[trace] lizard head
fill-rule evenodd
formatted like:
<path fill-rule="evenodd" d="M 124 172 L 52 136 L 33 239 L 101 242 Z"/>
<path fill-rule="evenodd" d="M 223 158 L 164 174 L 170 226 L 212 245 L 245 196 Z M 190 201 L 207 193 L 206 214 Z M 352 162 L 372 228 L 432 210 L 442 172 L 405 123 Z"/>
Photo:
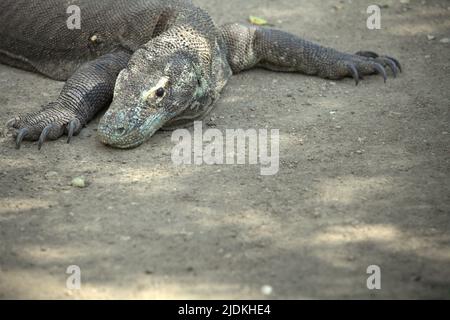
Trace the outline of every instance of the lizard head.
<path fill-rule="evenodd" d="M 205 92 L 201 78 L 199 65 L 193 57 L 183 52 L 171 53 L 165 56 L 157 56 L 144 49 L 139 49 L 132 57 L 126 69 L 122 70 L 117 79 L 115 87 L 113 100 L 111 106 L 100 121 L 98 132 L 101 142 L 107 145 L 118 148 L 133 148 L 139 146 L 148 139 L 168 122 L 179 115 Z"/>

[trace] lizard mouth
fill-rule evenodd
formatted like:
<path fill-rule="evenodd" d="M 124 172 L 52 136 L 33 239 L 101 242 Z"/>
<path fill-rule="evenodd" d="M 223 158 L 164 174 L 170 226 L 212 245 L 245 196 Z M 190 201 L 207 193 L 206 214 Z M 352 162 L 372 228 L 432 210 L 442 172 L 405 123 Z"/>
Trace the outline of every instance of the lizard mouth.
<path fill-rule="evenodd" d="M 158 112 L 143 120 L 136 118 L 125 117 L 122 113 L 112 113 L 107 112 L 100 121 L 98 129 L 98 136 L 100 141 L 104 144 L 111 147 L 121 149 L 130 149 L 135 148 L 141 145 L 157 132 L 170 118 L 163 112 Z"/>

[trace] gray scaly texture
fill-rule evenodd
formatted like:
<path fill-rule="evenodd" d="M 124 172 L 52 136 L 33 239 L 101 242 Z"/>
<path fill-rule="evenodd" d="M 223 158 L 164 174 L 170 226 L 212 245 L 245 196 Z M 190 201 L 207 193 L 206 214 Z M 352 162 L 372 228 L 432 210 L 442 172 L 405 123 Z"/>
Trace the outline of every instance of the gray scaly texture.
<path fill-rule="evenodd" d="M 39 149 L 47 139 L 54 140 L 66 134 L 69 142 L 100 110 L 109 106 L 99 125 L 99 138 L 105 144 L 120 148 L 131 148 L 140 145 L 161 128 L 176 128 L 202 118 L 210 111 L 231 75 L 257 66 L 276 71 L 299 72 L 331 79 L 354 77 L 356 84 L 365 75 L 380 73 L 386 81 L 386 67 L 396 76 L 402 68 L 396 59 L 367 51 L 349 54 L 314 44 L 282 31 L 262 27 L 233 24 L 217 27 L 208 14 L 188 1 L 170 0 L 80 0 L 70 2 L 81 8 L 81 30 L 67 28 L 67 0 L 1 0 L 0 5 L 0 62 L 30 71 L 36 72 L 57 80 L 67 81 L 59 97 L 41 110 L 18 116 L 8 121 L 7 126 L 15 135 L 17 148 L 25 140 L 38 140 Z"/>

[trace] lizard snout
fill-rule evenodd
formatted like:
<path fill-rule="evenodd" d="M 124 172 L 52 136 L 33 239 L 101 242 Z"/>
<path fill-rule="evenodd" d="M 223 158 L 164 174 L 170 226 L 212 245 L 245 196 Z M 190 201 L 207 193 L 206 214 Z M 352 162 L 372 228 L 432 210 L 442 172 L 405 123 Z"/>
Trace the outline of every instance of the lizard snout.
<path fill-rule="evenodd" d="M 120 126 L 118 127 L 113 129 L 113 134 L 119 136 L 123 135 L 126 131 L 126 128 L 122 126 Z"/>
<path fill-rule="evenodd" d="M 128 148 L 137 141 L 139 141 L 143 139 L 134 135 L 132 129 L 130 120 L 125 113 L 120 111 L 118 112 L 107 112 L 100 121 L 98 129 L 98 134 L 101 142 L 107 145 L 120 148 Z"/>

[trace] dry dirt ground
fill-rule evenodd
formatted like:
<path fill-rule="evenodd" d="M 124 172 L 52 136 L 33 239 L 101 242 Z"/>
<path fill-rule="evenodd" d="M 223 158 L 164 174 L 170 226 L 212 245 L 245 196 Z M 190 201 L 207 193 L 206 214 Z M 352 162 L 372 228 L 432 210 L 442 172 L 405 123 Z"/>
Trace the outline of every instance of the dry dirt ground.
<path fill-rule="evenodd" d="M 62 140 L 49 143 L 39 153 L 36 143 L 25 143 L 21 150 L 16 150 L 10 137 L 1 137 L 0 145 L 0 298 L 7 298 L 276 298 L 450 298 L 450 131 L 449 124 L 450 44 L 439 41 L 450 36 L 450 1 L 382 1 L 382 30 L 371 31 L 366 28 L 366 9 L 371 1 L 325 1 L 287 0 L 216 1 L 197 0 L 220 24 L 234 21 L 245 22 L 249 15 L 265 17 L 282 29 L 317 42 L 350 52 L 367 49 L 389 54 L 400 59 L 406 71 L 397 79 L 390 79 L 385 86 L 379 76 L 368 77 L 357 88 L 351 79 L 332 82 L 313 77 L 256 70 L 233 77 L 205 127 L 228 128 L 271 128 L 280 130 L 280 171 L 276 176 L 261 177 L 258 165 L 175 166 L 171 160 L 171 132 L 160 132 L 139 149 L 122 151 L 105 148 L 96 138 L 97 118 L 69 146 Z M 57 95 L 63 84 L 6 66 L 0 66 L 0 120 L 3 124 L 16 113 L 34 110 Z M 66 289 L 66 269 L 70 264 L 81 267 L 82 288 L 78 292 Z M 368 265 L 377 265 L 382 269 L 381 290 L 369 291 L 366 286 Z M 85 176 L 89 185 L 83 189 L 70 186 L 72 177 Z M 264 295 L 260 288 L 266 285 L 273 287 L 272 295 Z"/>

